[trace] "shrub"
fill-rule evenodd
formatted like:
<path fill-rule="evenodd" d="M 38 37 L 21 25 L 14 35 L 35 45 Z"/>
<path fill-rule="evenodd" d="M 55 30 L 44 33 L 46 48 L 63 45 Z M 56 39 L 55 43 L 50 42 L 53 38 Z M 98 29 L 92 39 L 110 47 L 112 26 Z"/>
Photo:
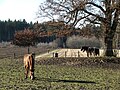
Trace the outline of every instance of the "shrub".
<path fill-rule="evenodd" d="M 25 46 L 23 47 L 28 46 L 34 46 L 35 45 L 37 41 L 37 36 L 35 32 L 34 34 L 34 31 L 27 29 L 23 30 L 25 31 L 17 31 L 14 36 L 13 44 L 20 46 Z"/>
<path fill-rule="evenodd" d="M 100 48 L 101 46 L 101 44 L 99 40 L 95 37 L 88 38 L 80 36 L 76 36 L 74 35 L 68 38 L 66 43 L 67 45 L 67 47 L 72 48 L 81 48 L 81 46 L 87 46 Z"/>

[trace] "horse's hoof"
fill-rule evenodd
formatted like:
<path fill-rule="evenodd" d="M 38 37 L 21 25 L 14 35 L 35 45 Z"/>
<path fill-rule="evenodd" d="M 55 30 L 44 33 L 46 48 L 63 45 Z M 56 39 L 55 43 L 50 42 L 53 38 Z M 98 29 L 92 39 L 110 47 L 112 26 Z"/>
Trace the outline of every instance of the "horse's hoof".
<path fill-rule="evenodd" d="M 24 78 L 27 79 L 27 77 Z"/>

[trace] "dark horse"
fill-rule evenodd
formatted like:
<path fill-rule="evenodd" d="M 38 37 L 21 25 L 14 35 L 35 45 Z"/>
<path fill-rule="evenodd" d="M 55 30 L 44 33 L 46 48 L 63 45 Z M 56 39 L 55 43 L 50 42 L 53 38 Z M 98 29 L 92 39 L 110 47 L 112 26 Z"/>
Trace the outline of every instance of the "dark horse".
<path fill-rule="evenodd" d="M 95 47 L 83 46 L 82 45 L 81 51 L 85 52 L 86 50 L 87 56 L 87 57 L 91 56 L 93 54 L 95 56 L 99 56 L 99 49 Z"/>

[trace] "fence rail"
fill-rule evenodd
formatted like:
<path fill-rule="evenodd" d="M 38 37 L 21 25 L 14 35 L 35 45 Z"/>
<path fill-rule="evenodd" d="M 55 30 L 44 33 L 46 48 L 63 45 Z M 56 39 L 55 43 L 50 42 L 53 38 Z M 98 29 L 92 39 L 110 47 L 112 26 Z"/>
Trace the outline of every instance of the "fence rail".
<path fill-rule="evenodd" d="M 45 57 L 87 57 L 87 53 L 82 51 L 80 50 L 82 49 L 58 49 L 51 51 L 52 52 L 42 54 L 37 56 L 36 58 Z M 105 51 L 104 53 L 105 50 L 103 49 L 98 50 L 100 51 L 100 52 L 99 56 L 95 56 L 93 53 L 90 57 L 100 57 L 104 56 Z M 120 50 L 116 49 L 112 50 L 114 51 L 114 55 L 115 53 L 117 57 L 120 57 Z"/>
<path fill-rule="evenodd" d="M 39 59 L 39 57 L 86 57 L 87 57 L 87 56 L 86 52 L 82 52 L 81 49 L 56 49 L 54 50 L 53 48 L 49 47 L 30 47 L 30 52 L 35 52 L 35 53 Z M 27 53 L 27 51 L 28 53 L 27 48 L 23 47 L 7 47 L 3 48 L 0 48 L 0 58 L 9 58 L 7 57 L 14 58 L 18 58 L 23 57 L 23 55 Z M 120 50 L 118 49 L 113 49 L 114 53 L 117 57 L 120 57 Z M 100 55 L 98 56 L 104 56 L 104 53 L 105 49 L 100 49 Z"/>

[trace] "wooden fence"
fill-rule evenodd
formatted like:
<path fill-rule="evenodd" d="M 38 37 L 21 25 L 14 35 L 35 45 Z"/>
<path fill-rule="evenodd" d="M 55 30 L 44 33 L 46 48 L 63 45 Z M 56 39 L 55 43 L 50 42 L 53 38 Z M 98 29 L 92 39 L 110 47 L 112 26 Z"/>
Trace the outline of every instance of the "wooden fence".
<path fill-rule="evenodd" d="M 18 58 L 23 57 L 24 54 L 28 53 L 28 48 L 26 47 L 19 47 L 15 46 L 13 47 L 8 47 L 0 48 L 0 58 Z M 48 46 L 43 46 L 41 47 L 30 47 L 29 50 L 30 53 L 34 52 L 36 54 L 41 54 L 47 52 L 48 50 L 52 50 L 54 49 Z"/>

